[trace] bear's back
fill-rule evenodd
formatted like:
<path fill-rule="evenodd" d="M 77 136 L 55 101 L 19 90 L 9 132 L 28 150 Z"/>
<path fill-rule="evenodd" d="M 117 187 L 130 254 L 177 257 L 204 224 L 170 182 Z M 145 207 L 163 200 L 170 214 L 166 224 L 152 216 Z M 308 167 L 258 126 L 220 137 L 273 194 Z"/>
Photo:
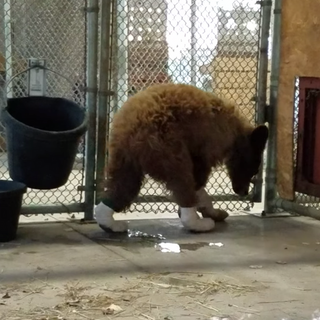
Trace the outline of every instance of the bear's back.
<path fill-rule="evenodd" d="M 191 132 L 195 139 L 205 139 L 207 135 L 217 136 L 217 139 L 222 139 L 219 137 L 233 136 L 248 126 L 247 120 L 241 117 L 238 110 L 232 102 L 223 99 L 211 93 L 202 90 L 190 85 L 182 84 L 157 84 L 137 93 L 128 99 L 116 114 L 113 123 L 113 136 L 123 140 L 132 140 L 134 136 L 147 138 L 150 135 L 158 134 L 163 136 L 164 132 L 174 131 L 177 137 L 186 137 L 191 138 Z"/>
<path fill-rule="evenodd" d="M 145 121 L 149 122 L 153 119 L 161 117 L 165 118 L 168 117 L 174 113 L 181 118 L 191 116 L 203 116 L 208 117 L 219 114 L 229 116 L 235 115 L 235 108 L 234 104 L 215 95 L 190 85 L 184 84 L 157 84 L 150 87 L 137 93 L 128 99 L 120 109 L 116 118 L 122 118 L 130 122 L 138 121 L 142 125 Z"/>

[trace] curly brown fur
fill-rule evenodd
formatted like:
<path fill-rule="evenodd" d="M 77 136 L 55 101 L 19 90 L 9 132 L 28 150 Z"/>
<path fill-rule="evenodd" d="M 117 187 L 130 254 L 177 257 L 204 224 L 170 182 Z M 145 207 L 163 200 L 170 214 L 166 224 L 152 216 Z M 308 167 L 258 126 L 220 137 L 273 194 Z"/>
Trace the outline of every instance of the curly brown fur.
<path fill-rule="evenodd" d="M 232 103 L 190 85 L 180 84 L 162 84 L 153 86 L 130 97 L 116 114 L 113 123 L 108 147 L 110 155 L 107 172 L 107 186 L 106 197 L 112 200 L 115 211 L 122 211 L 128 208 L 139 192 L 145 174 L 166 185 L 167 189 L 171 191 L 178 205 L 182 207 L 192 207 L 196 205 L 196 190 L 204 187 L 208 179 L 212 168 L 226 162 L 232 180 L 235 192 L 241 194 L 245 193 L 253 173 L 257 170 L 256 165 L 260 165 L 261 157 L 267 138 L 267 129 L 259 129 L 252 139 L 254 127 L 242 116 Z M 240 168 L 240 175 L 236 172 Z"/>

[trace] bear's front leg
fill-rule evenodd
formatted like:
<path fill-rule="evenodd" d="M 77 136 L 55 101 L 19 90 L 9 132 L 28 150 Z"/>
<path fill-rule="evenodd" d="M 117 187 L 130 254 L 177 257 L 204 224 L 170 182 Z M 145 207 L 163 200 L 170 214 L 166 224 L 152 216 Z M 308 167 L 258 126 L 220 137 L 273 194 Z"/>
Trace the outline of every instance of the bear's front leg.
<path fill-rule="evenodd" d="M 102 202 L 100 202 L 95 208 L 95 218 L 97 222 L 101 229 L 107 232 L 111 231 L 114 232 L 118 232 L 122 233 L 127 232 L 128 227 L 128 223 L 125 221 L 121 221 L 115 220 L 113 216 L 114 214 L 114 210 Z"/>
<path fill-rule="evenodd" d="M 153 160 L 146 172 L 156 180 L 165 182 L 167 191 L 171 192 L 172 196 L 181 209 L 181 223 L 187 230 L 198 232 L 207 232 L 213 230 L 215 226 L 215 222 L 210 218 L 200 218 L 196 211 L 197 197 L 195 187 L 196 183 L 194 178 L 193 169 L 193 164 L 188 147 L 179 141 L 171 141 L 164 146 L 162 152 L 158 154 L 153 154 Z M 171 137 L 175 137 L 174 133 Z"/>
<path fill-rule="evenodd" d="M 210 197 L 203 187 L 197 191 L 197 210 L 201 213 L 204 218 L 210 218 L 217 222 L 220 222 L 225 220 L 229 215 L 226 211 L 219 209 L 215 209 L 212 204 Z"/>
<path fill-rule="evenodd" d="M 187 229 L 191 231 L 198 232 L 208 232 L 214 229 L 215 225 L 215 221 L 210 218 L 200 218 L 195 207 L 190 207 L 186 208 L 181 206 L 180 211 L 180 217 L 182 225 Z"/>
<path fill-rule="evenodd" d="M 197 210 L 201 213 L 203 218 L 210 218 L 216 222 L 220 222 L 225 220 L 229 215 L 226 211 L 219 209 L 215 209 L 212 204 L 210 197 L 207 193 L 204 188 L 202 188 L 197 191 Z M 179 206 L 178 210 L 178 214 L 181 219 L 181 209 Z"/>
<path fill-rule="evenodd" d="M 170 197 L 171 200 L 179 205 L 179 209 L 178 213 L 182 224 L 185 228 L 191 231 L 198 232 L 207 232 L 213 230 L 215 226 L 214 220 L 210 217 L 205 217 L 201 218 L 197 212 L 197 207 L 192 205 L 197 203 L 197 199 L 198 197 L 194 189 L 190 188 L 191 183 L 186 183 L 182 184 L 178 184 L 179 188 L 168 188 L 174 190 Z M 178 178 L 172 181 L 177 185 Z"/>

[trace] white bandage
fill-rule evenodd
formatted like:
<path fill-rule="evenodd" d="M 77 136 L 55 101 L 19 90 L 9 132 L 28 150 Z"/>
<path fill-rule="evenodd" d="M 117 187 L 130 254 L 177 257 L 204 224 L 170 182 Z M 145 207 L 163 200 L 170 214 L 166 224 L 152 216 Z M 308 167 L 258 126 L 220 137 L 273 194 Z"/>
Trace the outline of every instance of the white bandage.
<path fill-rule="evenodd" d="M 202 188 L 197 191 L 197 207 L 200 212 L 201 212 L 203 216 L 209 217 L 216 221 L 223 221 L 229 216 L 227 212 L 223 210 L 219 209 L 215 209 L 213 206 L 212 201 L 209 195 L 205 190 L 206 189 Z"/>
<path fill-rule="evenodd" d="M 181 222 L 184 227 L 190 230 L 200 232 L 204 232 L 212 230 L 215 226 L 215 222 L 212 219 L 208 218 L 202 218 L 202 219 L 198 216 L 197 211 L 195 207 L 187 208 L 185 208 L 181 207 Z"/>
<path fill-rule="evenodd" d="M 190 208 L 185 208 L 181 207 L 181 221 L 184 226 L 193 224 L 196 221 L 200 219 L 199 215 L 197 213 L 196 209 L 192 207 Z"/>
<path fill-rule="evenodd" d="M 95 208 L 95 219 L 99 225 L 103 228 L 107 228 L 112 230 L 114 232 L 123 232 L 127 231 L 128 226 L 127 222 L 123 221 L 117 221 L 113 219 L 114 210 L 109 207 L 103 203 L 101 201 Z"/>

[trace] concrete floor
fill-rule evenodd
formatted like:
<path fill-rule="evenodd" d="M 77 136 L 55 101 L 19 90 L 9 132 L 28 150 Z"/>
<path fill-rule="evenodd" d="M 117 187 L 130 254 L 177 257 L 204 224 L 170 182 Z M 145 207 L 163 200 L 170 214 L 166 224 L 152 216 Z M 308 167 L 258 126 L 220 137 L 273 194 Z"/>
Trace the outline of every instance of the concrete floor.
<path fill-rule="evenodd" d="M 263 219 L 252 216 L 237 216 L 228 218 L 226 223 L 219 224 L 214 232 L 206 234 L 192 234 L 185 231 L 177 219 L 139 220 L 130 221 L 130 236 L 106 234 L 94 224 L 84 224 L 80 222 L 40 223 L 20 224 L 18 240 L 0 245 L 0 319 L 17 320 L 108 319 L 185 320 L 189 319 L 224 320 L 264 319 L 291 320 L 320 320 L 320 296 L 320 222 L 308 218 L 296 217 Z M 175 252 L 165 252 L 164 247 Z"/>

